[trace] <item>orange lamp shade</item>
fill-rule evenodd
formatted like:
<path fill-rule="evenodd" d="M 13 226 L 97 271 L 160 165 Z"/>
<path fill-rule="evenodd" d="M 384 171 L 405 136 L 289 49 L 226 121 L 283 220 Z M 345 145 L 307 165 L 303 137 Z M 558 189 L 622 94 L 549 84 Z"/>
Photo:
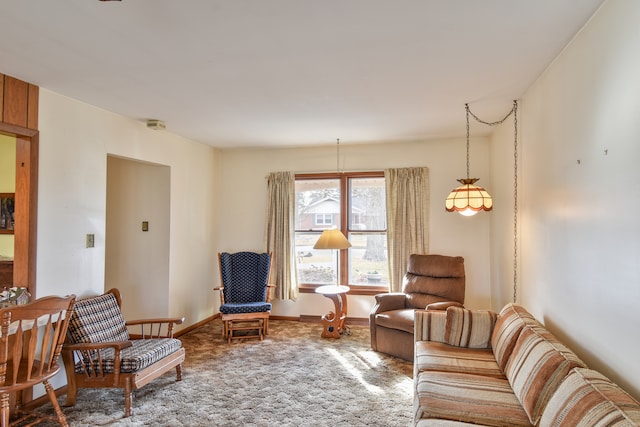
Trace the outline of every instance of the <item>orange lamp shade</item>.
<path fill-rule="evenodd" d="M 323 231 L 320 237 L 313 247 L 315 249 L 346 249 L 352 246 L 342 232 L 336 228 L 328 229 Z"/>

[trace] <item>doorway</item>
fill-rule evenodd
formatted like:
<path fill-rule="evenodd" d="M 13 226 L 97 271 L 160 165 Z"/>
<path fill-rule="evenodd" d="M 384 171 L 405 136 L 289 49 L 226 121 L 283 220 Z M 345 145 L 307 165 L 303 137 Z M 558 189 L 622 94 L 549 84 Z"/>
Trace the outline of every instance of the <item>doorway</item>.
<path fill-rule="evenodd" d="M 123 300 L 123 315 L 128 319 L 142 318 L 167 317 L 169 309 L 169 253 L 170 231 L 170 167 L 115 156 L 107 155 L 106 221 L 105 244 L 105 289 L 118 288 L 121 292 Z"/>
<path fill-rule="evenodd" d="M 5 288 L 12 287 L 14 282 L 13 275 L 14 253 L 15 244 L 14 239 L 15 217 L 15 210 L 14 206 L 15 198 L 16 181 L 15 177 L 16 167 L 16 141 L 15 137 L 8 135 L 0 134 L 0 288 Z"/>
<path fill-rule="evenodd" d="M 5 225 L 2 234 L 12 236 L 3 242 L 3 252 L 9 252 L 8 246 L 13 250 L 13 254 L 4 256 L 1 267 L 3 271 L 2 275 L 7 279 L 2 285 L 26 287 L 34 298 L 38 297 L 36 287 L 36 256 L 37 202 L 38 158 L 39 136 L 38 131 L 0 122 L 0 136 L 7 151 L 5 161 L 14 162 L 14 167 L 6 166 L 6 174 L 14 177 L 13 182 L 4 188 L 14 188 L 13 192 L 3 193 L 5 198 L 13 198 L 11 205 L 12 212 L 10 222 L 11 230 L 7 229 L 7 214 L 5 210 Z"/>

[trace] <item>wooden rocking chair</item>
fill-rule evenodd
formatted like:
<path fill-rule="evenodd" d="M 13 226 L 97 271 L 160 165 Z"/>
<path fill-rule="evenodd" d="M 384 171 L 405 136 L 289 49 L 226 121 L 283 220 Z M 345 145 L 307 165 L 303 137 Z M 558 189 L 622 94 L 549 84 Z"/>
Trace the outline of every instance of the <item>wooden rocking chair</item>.
<path fill-rule="evenodd" d="M 261 341 L 268 332 L 268 323 L 272 305 L 270 301 L 270 290 L 276 286 L 269 283 L 271 253 L 238 252 L 236 253 L 219 253 L 219 261 L 221 281 L 221 286 L 213 289 L 220 291 L 221 304 L 220 309 L 223 326 L 223 336 L 230 342 L 235 338 L 259 338 Z M 237 331 L 258 331 L 253 335 L 234 335 Z"/>

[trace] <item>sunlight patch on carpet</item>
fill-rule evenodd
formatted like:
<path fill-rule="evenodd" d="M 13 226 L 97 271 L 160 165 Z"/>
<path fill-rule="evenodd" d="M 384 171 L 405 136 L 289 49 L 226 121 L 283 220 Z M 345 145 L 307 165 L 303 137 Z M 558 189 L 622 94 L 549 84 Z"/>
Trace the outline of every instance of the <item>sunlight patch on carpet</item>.
<path fill-rule="evenodd" d="M 362 351 L 357 354 L 361 357 L 359 358 L 368 364 L 368 366 L 369 366 L 373 368 L 377 367 L 381 365 L 382 361 L 381 357 L 376 353 L 372 351 Z"/>
<path fill-rule="evenodd" d="M 378 395 L 384 393 L 384 390 L 377 386 L 371 384 L 367 382 L 364 378 L 362 371 L 357 368 L 352 364 L 336 350 L 332 348 L 325 350 L 339 362 L 348 373 L 354 378 L 360 382 L 370 393 Z"/>
<path fill-rule="evenodd" d="M 409 397 L 413 396 L 413 379 L 409 378 L 404 378 L 396 384 L 395 383 L 395 388 L 399 390 L 405 395 Z"/>

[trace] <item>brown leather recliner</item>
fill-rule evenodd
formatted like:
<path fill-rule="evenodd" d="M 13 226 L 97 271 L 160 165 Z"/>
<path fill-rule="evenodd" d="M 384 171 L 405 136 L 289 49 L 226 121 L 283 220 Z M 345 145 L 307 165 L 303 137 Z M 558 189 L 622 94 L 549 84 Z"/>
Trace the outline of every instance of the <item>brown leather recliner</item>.
<path fill-rule="evenodd" d="M 450 306 L 463 306 L 465 294 L 465 277 L 464 258 L 459 256 L 429 255 L 411 254 L 403 280 L 402 293 L 391 293 L 379 294 L 375 296 L 376 304 L 370 313 L 370 324 L 371 346 L 373 350 L 395 356 L 413 362 L 414 350 L 414 309 L 445 310 Z"/>

